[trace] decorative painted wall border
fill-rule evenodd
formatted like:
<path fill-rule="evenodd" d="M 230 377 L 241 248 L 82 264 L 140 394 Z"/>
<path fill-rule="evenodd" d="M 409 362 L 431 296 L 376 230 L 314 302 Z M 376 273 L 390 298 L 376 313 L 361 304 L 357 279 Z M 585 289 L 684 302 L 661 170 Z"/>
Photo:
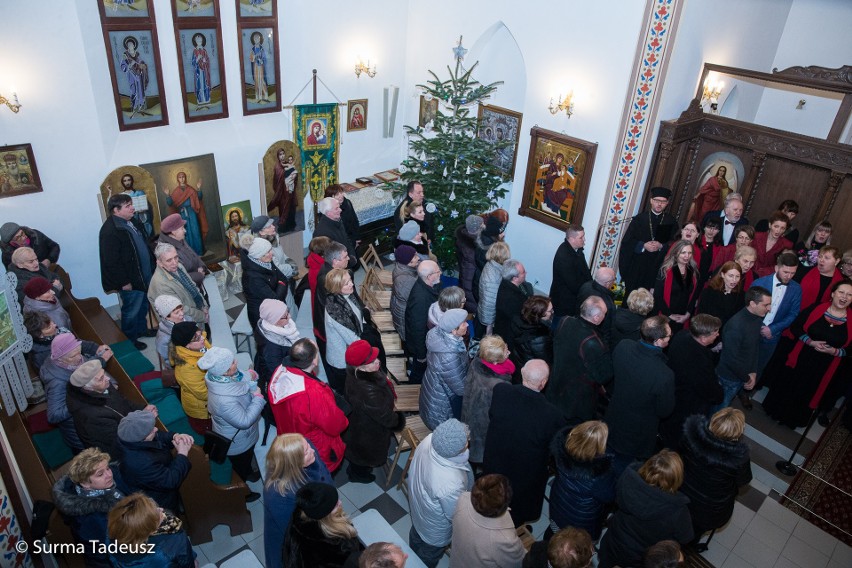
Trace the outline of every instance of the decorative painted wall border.
<path fill-rule="evenodd" d="M 613 163 L 608 192 L 600 222 L 599 236 L 593 260 L 593 267 L 614 266 L 621 234 L 629 212 L 636 200 L 637 184 L 651 156 L 650 143 L 646 135 L 652 132 L 659 104 L 659 92 L 662 86 L 673 46 L 683 0 L 648 0 L 643 26 L 645 30 L 637 50 L 632 83 L 629 90 L 630 100 L 626 105 L 619 137 L 618 154 Z"/>

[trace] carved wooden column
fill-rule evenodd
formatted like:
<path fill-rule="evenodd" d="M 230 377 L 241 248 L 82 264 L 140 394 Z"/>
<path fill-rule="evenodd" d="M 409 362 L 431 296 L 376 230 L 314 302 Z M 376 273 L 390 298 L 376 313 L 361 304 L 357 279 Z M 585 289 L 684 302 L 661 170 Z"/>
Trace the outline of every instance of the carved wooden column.
<path fill-rule="evenodd" d="M 828 218 L 831 212 L 838 195 L 840 187 L 847 174 L 843 172 L 835 171 L 831 171 L 830 176 L 826 190 L 823 196 L 822 202 L 817 212 L 811 220 L 811 226 Z"/>
<path fill-rule="evenodd" d="M 743 195 L 744 209 L 744 215 L 747 216 L 763 171 L 764 164 L 767 156 L 765 152 L 758 152 L 752 152 L 752 162 L 750 170 L 746 178 L 739 191 Z"/>
<path fill-rule="evenodd" d="M 659 160 L 654 173 L 651 186 L 653 187 L 663 185 L 667 167 L 667 163 L 674 148 L 671 138 L 661 141 L 660 147 Z"/>
<path fill-rule="evenodd" d="M 701 143 L 701 139 L 697 137 L 689 140 L 685 154 L 672 187 L 674 197 L 677 201 L 677 209 L 673 213 L 675 217 L 679 219 L 684 209 L 688 210 L 693 197 L 689 192 L 691 181 L 692 172 Z"/>

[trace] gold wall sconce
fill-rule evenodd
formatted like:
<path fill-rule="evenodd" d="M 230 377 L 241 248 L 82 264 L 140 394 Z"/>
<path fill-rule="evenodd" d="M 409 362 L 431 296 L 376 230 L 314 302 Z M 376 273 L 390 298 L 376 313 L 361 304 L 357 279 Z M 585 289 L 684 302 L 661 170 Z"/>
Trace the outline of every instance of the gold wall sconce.
<path fill-rule="evenodd" d="M 19 102 L 16 93 L 13 93 L 12 98 L 13 99 L 9 99 L 0 94 L 0 105 L 6 105 L 13 113 L 18 113 L 22 105 Z"/>
<path fill-rule="evenodd" d="M 369 59 L 366 66 L 361 59 L 355 64 L 355 71 L 356 77 L 360 77 L 361 73 L 365 73 L 368 77 L 373 78 L 376 74 L 376 68 L 375 63 L 371 69 Z"/>
<path fill-rule="evenodd" d="M 563 98 L 560 93 L 556 104 L 551 96 L 548 109 L 552 115 L 556 115 L 559 111 L 564 111 L 569 119 L 574 112 L 573 90 L 571 91 Z"/>

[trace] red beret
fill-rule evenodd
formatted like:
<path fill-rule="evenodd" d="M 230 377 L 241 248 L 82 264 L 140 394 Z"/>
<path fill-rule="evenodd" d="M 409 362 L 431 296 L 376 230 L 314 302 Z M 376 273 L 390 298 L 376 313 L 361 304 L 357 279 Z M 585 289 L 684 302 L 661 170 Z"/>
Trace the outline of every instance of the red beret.
<path fill-rule="evenodd" d="M 357 340 L 348 346 L 345 355 L 346 364 L 355 367 L 368 364 L 374 361 L 378 356 L 379 350 L 371 345 L 365 340 Z"/>
<path fill-rule="evenodd" d="M 50 282 L 41 276 L 37 276 L 28 281 L 23 290 L 25 295 L 31 299 L 35 299 L 52 289 L 52 286 Z"/>

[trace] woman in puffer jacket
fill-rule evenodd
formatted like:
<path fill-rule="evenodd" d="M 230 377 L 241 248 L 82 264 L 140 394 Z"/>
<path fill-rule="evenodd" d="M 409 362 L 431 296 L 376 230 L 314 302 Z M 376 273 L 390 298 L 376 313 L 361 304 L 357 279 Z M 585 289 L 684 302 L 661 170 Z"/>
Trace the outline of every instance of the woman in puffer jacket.
<path fill-rule="evenodd" d="M 550 501 L 551 530 L 556 532 L 565 527 L 570 526 L 586 530 L 596 542 L 599 538 L 608 507 L 615 499 L 616 478 L 611 468 L 612 456 L 605 453 L 608 430 L 607 425 L 600 421 L 587 421 L 573 428 L 566 428 L 557 433 L 551 445 L 551 451 L 557 466 L 557 473 L 551 490 Z"/>
<path fill-rule="evenodd" d="M 491 335 L 496 314 L 496 299 L 502 277 L 502 264 L 511 256 L 509 245 L 499 240 L 490 246 L 486 255 L 486 262 L 479 282 L 478 317 L 478 323 L 477 336 Z"/>
<path fill-rule="evenodd" d="M 233 353 L 226 349 L 212 346 L 198 361 L 198 367 L 206 372 L 205 379 L 208 391 L 208 407 L 212 420 L 214 432 L 232 441 L 228 451 L 228 457 L 236 473 L 246 482 L 260 480 L 260 472 L 254 454 L 254 448 L 259 436 L 258 424 L 265 401 L 257 383 L 257 374 L 253 370 L 239 371 Z M 253 492 L 247 498 L 248 502 L 255 500 L 261 496 Z"/>
<path fill-rule="evenodd" d="M 420 416 L 426 426 L 432 431 L 447 419 L 460 417 L 465 384 L 465 379 L 470 362 L 463 339 L 467 330 L 467 312 L 462 309 L 449 309 L 442 315 L 436 327 L 429 331 L 426 338 L 427 354 L 427 367 L 420 393 L 419 404 Z"/>

